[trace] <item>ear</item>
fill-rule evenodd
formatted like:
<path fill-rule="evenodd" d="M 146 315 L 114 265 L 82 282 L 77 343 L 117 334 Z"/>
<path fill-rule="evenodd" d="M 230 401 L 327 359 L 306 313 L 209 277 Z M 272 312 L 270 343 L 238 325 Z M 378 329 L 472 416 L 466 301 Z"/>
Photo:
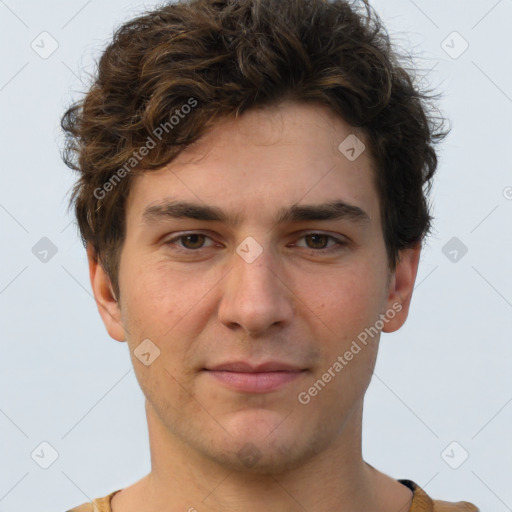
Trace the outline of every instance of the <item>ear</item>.
<path fill-rule="evenodd" d="M 123 327 L 120 307 L 115 297 L 110 279 L 100 263 L 96 252 L 90 243 L 87 246 L 87 253 L 89 268 L 90 280 L 97 306 L 107 331 L 112 338 L 121 342 L 126 340 L 125 332 Z"/>
<path fill-rule="evenodd" d="M 395 313 L 393 317 L 389 312 L 386 316 L 389 319 L 384 323 L 383 332 L 393 332 L 401 328 L 407 318 L 418 268 L 421 249 L 421 241 L 413 247 L 400 251 L 399 260 L 394 273 L 390 277 L 388 289 L 387 307 L 386 311 Z"/>

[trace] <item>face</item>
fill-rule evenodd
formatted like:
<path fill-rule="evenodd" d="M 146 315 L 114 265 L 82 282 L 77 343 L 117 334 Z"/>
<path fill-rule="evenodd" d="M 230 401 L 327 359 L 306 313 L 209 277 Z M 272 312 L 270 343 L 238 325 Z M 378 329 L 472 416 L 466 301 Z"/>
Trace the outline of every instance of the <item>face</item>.
<path fill-rule="evenodd" d="M 337 148 L 354 130 L 324 107 L 289 102 L 269 109 L 249 111 L 237 120 L 224 121 L 163 169 L 142 174 L 135 179 L 127 202 L 126 235 L 119 262 L 120 307 L 108 295 L 108 277 L 91 262 L 91 276 L 103 319 L 112 338 L 128 341 L 135 372 L 148 404 L 148 413 L 157 418 L 171 438 L 206 458 L 229 467 L 278 472 L 304 461 L 339 441 L 344 424 L 362 400 L 374 368 L 380 332 L 396 330 L 405 322 L 420 249 L 405 254 L 394 275 L 389 274 L 371 158 L 367 150 L 353 161 Z"/>

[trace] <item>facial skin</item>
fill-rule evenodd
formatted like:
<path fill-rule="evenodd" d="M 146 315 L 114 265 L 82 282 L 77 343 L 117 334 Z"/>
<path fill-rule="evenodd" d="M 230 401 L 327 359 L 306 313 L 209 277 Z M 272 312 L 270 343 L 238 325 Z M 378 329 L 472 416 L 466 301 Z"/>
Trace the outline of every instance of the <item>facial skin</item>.
<path fill-rule="evenodd" d="M 236 120 L 223 121 L 163 169 L 145 173 L 135 179 L 127 202 L 126 237 L 121 251 L 119 271 L 120 302 L 115 301 L 109 279 L 89 250 L 91 280 L 99 310 L 110 336 L 119 341 L 127 340 L 137 379 L 145 395 L 153 471 L 138 483 L 115 496 L 112 504 L 114 512 L 138 509 L 187 510 L 295 511 L 408 510 L 411 493 L 406 487 L 372 468 L 361 459 L 361 432 L 363 399 L 374 369 L 379 335 L 372 339 L 305 405 L 298 400 L 349 348 L 358 335 L 393 308 L 396 314 L 382 327 L 386 333 L 399 329 L 406 319 L 417 270 L 420 247 L 404 251 L 394 274 L 389 274 L 371 158 L 367 150 L 352 163 L 337 148 L 353 132 L 364 142 L 364 137 L 322 106 L 287 102 L 275 107 L 249 111 Z M 277 389 L 265 392 L 240 391 L 218 380 L 210 369 L 219 364 L 242 361 L 255 366 L 270 361 L 285 363 L 303 371 Z M 278 224 L 279 213 L 293 206 L 320 205 L 339 200 L 365 211 L 369 219 L 289 220 Z M 240 222 L 178 218 L 162 213 L 172 200 L 216 207 Z M 161 354 L 147 367 L 133 353 L 145 338 L 159 348 Z M 263 252 L 252 262 L 245 261 L 236 248 L 254 256 L 254 246 L 244 245 L 251 236 Z"/>

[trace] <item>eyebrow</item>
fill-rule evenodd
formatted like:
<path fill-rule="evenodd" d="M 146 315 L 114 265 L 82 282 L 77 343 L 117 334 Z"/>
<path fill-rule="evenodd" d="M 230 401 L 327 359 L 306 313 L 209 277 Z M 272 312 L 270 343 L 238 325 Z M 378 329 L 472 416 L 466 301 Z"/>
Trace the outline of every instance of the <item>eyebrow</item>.
<path fill-rule="evenodd" d="M 364 226 L 371 222 L 369 215 L 361 208 L 341 200 L 335 200 L 320 204 L 295 205 L 279 209 L 276 224 L 293 223 L 304 221 L 339 220 L 345 219 Z M 206 205 L 185 201 L 171 201 L 167 200 L 158 204 L 146 207 L 142 215 L 143 222 L 147 224 L 157 221 L 168 219 L 179 219 L 186 218 L 204 221 L 216 221 L 237 227 L 242 220 L 240 215 L 232 215 L 215 206 Z"/>

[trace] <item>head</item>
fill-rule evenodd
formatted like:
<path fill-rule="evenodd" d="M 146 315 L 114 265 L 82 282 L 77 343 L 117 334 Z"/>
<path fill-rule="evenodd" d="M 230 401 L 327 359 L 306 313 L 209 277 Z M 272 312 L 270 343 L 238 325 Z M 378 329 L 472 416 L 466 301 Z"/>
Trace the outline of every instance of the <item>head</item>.
<path fill-rule="evenodd" d="M 161 7 L 121 26 L 99 61 L 97 77 L 85 97 L 69 108 L 62 119 L 67 138 L 65 161 L 80 174 L 71 199 L 89 258 L 92 286 L 107 330 L 114 339 L 128 341 L 136 374 L 156 419 L 174 436 L 215 461 L 248 467 L 239 451 L 256 446 L 260 471 L 278 471 L 325 449 L 360 406 L 373 371 L 380 331 L 395 331 L 406 321 L 422 243 L 431 226 L 427 197 L 437 163 L 434 146 L 444 135 L 428 110 L 428 98 L 399 63 L 378 18 L 364 2 L 361 10 L 345 1 L 303 0 L 198 0 Z M 244 360 L 256 365 L 275 360 L 300 370 L 293 380 L 265 393 L 236 391 L 213 375 L 215 365 Z M 147 366 L 136 355 L 140 345 L 154 354 Z"/>

